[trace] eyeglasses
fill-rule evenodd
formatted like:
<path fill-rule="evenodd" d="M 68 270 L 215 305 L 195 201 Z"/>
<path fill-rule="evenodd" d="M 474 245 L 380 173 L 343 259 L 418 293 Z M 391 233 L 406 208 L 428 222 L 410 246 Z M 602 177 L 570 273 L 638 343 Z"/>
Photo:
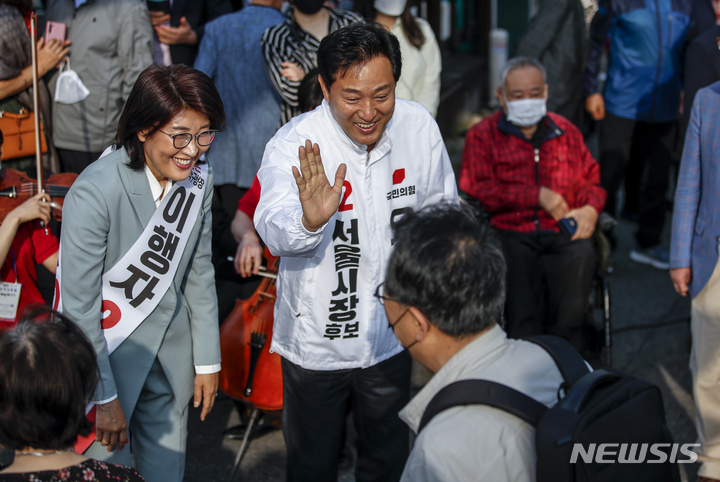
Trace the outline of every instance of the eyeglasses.
<path fill-rule="evenodd" d="M 172 138 L 174 148 L 179 149 L 184 149 L 192 140 L 194 136 L 196 143 L 200 146 L 205 147 L 210 145 L 214 139 L 215 135 L 218 131 L 216 130 L 207 130 L 194 135 L 190 133 L 169 134 L 159 129 L 158 130 L 162 133 Z"/>
<path fill-rule="evenodd" d="M 383 305 L 387 301 L 395 301 L 386 296 L 384 290 L 384 282 L 378 286 L 374 295 Z M 407 313 L 409 310 L 409 308 L 403 312 L 401 316 L 396 319 L 392 324 L 388 318 L 388 328 L 393 329 L 395 325 L 397 325 Z"/>
<path fill-rule="evenodd" d="M 374 296 L 375 297 L 383 304 L 387 301 L 392 301 L 391 299 L 385 296 L 384 287 L 385 281 L 377 286 Z"/>

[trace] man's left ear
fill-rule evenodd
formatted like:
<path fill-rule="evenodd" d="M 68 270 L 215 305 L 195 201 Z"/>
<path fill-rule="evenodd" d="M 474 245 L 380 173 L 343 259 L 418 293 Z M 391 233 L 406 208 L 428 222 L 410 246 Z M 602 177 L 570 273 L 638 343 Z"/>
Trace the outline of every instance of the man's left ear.
<path fill-rule="evenodd" d="M 546 84 L 544 86 L 544 97 L 546 101 L 548 100 L 549 96 L 549 86 L 550 85 Z"/>
<path fill-rule="evenodd" d="M 427 337 L 430 330 L 431 324 L 427 318 L 417 307 L 411 306 L 409 309 L 409 311 L 415 320 L 420 329 L 416 334 L 416 339 L 418 342 L 422 341 Z"/>

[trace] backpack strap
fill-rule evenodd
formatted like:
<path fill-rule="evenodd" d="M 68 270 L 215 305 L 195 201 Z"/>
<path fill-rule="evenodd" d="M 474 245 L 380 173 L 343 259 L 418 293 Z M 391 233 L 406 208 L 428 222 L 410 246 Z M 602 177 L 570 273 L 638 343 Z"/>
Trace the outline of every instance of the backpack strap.
<path fill-rule="evenodd" d="M 472 379 L 458 381 L 447 385 L 436 394 L 427 406 L 420 423 L 418 433 L 426 426 L 435 415 L 451 407 L 477 404 L 490 406 L 507 412 L 525 421 L 533 426 L 537 425 L 543 413 L 547 410 L 546 406 L 530 397 L 514 389 L 492 381 Z"/>
<path fill-rule="evenodd" d="M 573 346 L 567 341 L 559 337 L 546 335 L 530 337 L 524 339 L 538 345 L 544 349 L 552 357 L 558 368 L 568 388 L 572 388 L 582 377 L 590 372 L 586 362 Z"/>

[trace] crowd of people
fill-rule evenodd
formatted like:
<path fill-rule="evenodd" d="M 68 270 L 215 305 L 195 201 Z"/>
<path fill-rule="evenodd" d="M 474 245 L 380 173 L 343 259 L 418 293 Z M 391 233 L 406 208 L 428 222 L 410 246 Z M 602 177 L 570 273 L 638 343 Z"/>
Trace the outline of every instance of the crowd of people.
<path fill-rule="evenodd" d="M 563 378 L 549 353 L 519 338 L 548 333 L 565 339 L 594 366 L 599 365 L 598 334 L 587 319 L 588 299 L 598 263 L 600 237 L 616 245 L 612 219 L 619 215 L 638 223 L 631 260 L 668 271 L 679 295 L 692 296 L 692 371 L 703 480 L 720 480 L 720 431 L 711 414 L 718 408 L 716 339 L 720 339 L 717 196 L 720 189 L 713 161 L 720 158 L 720 1 L 682 0 L 650 3 L 638 0 L 543 0 L 503 71 L 496 95 L 502 108 L 469 129 L 457 178 L 435 119 L 440 101 L 441 52 L 432 29 L 407 0 L 356 0 L 345 10 L 326 0 L 253 0 L 239 10 L 228 0 L 47 0 L 35 56 L 28 27 L 32 0 L 0 0 L 0 112 L 37 114 L 46 146 L 39 155 L 46 173 L 78 173 L 65 198 L 60 232 L 52 214 L 61 207 L 46 193 L 35 194 L 5 217 L 0 226 L 0 360 L 0 445 L 13 454 L 0 472 L 0 480 L 183 481 L 190 402 L 206 417 L 214 406 L 221 364 L 219 324 L 227 314 L 222 302 L 221 279 L 252 279 L 262 268 L 264 246 L 280 259 L 271 350 L 282 357 L 283 406 L 282 425 L 287 451 L 287 481 L 336 481 L 347 413 L 352 411 L 357 436 L 356 480 L 535 480 L 535 457 L 531 425 L 483 406 L 455 407 L 434 418 L 421 432 L 421 418 L 435 394 L 457 380 L 480 378 L 500 382 L 550 407 L 557 403 Z M 683 141 L 669 251 L 662 241 L 672 166 Z M 434 373 L 432 380 L 411 400 L 412 359 Z M 2 166 L 34 173 L 35 157 L 12 152 Z M 597 162 L 586 143 L 594 125 L 600 135 Z M 45 293 L 38 279 L 44 268 L 55 281 L 54 294 Z M 0 132 L 0 145 L 18 141 L 12 132 Z M 474 213 L 462 206 L 461 197 L 477 205 Z M 33 92 L 33 61 L 41 78 Z M 607 75 L 600 75 L 602 57 L 607 58 Z M 33 309 L 49 301 L 54 309 Z M 418 435 L 411 448 L 409 428 Z"/>

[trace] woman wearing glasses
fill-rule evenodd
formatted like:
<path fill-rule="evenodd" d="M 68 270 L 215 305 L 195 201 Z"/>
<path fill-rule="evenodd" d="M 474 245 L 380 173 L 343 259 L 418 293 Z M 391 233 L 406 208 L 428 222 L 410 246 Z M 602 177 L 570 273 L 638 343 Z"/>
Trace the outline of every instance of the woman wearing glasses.
<path fill-rule="evenodd" d="M 211 261 L 211 225 L 212 175 L 202 156 L 226 121 L 222 101 L 211 79 L 201 72 L 183 65 L 165 67 L 153 66 L 142 72 L 133 88 L 119 120 L 114 150 L 86 168 L 73 185 L 65 201 L 56 303 L 64 313 L 80 325 L 94 344 L 102 379 L 93 399 L 97 416 L 95 441 L 86 452 L 87 456 L 125 465 L 132 465 L 129 449 L 122 450 L 131 432 L 135 466 L 148 482 L 182 481 L 184 471 L 188 401 L 192 396 L 194 407 L 202 406 L 201 419 L 211 410 L 217 390 L 220 355 L 214 273 Z"/>

